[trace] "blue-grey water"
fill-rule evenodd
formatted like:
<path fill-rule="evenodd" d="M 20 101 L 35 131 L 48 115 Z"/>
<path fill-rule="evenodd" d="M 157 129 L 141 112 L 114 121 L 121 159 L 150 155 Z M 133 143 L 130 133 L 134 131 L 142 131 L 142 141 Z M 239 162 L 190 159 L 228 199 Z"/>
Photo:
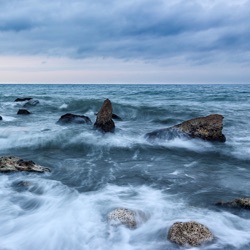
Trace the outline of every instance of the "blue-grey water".
<path fill-rule="evenodd" d="M 29 160 L 50 168 L 51 172 L 46 174 L 28 173 L 18 173 L 0 174 L 0 249 L 11 250 L 118 250 L 147 250 L 186 249 L 167 241 L 167 233 L 173 222 L 195 220 L 207 226 L 215 236 L 213 243 L 192 249 L 250 249 L 250 211 L 218 207 L 214 204 L 221 200 L 228 201 L 238 197 L 250 197 L 250 85 L 0 85 L 0 115 L 3 119 L 0 123 L 0 156 L 13 155 Z M 192 118 L 209 115 L 215 113 L 222 114 L 224 118 L 223 132 L 228 140 L 224 143 L 212 143 L 195 139 L 191 140 L 178 138 L 169 141 L 159 140 L 152 142 L 146 141 L 145 134 L 154 130 L 171 126 Z M 93 123 L 102 104 L 107 97 L 113 103 L 113 112 L 121 117 L 123 121 L 115 121 L 116 129 L 115 134 L 103 134 L 93 129 L 93 125 L 81 124 L 62 126 L 55 124 L 62 114 L 69 113 L 89 116 Z M 149 219 L 133 231 L 123 226 L 114 229 L 108 224 L 106 215 L 113 209 L 119 207 L 143 210 Z M 39 101 L 39 105 L 27 107 L 32 114 L 28 116 L 17 115 L 17 110 L 25 104 L 13 101 L 18 97 L 32 97 Z M 22 181 L 28 185 L 19 185 Z"/>

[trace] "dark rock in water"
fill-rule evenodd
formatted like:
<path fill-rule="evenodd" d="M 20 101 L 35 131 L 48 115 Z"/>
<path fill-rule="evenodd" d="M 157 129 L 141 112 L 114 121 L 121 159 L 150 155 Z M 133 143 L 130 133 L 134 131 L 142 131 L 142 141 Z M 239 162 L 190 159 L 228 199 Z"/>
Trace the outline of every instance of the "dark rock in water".
<path fill-rule="evenodd" d="M 3 119 L 0 115 L 0 120 L 4 120 Z"/>
<path fill-rule="evenodd" d="M 120 121 L 122 121 L 122 118 L 119 116 L 115 114 L 112 114 L 112 119 Z"/>
<path fill-rule="evenodd" d="M 72 123 L 83 124 L 92 124 L 92 122 L 89 117 L 82 115 L 77 115 L 69 113 L 66 114 L 61 116 L 59 120 L 56 122 L 61 125 L 66 124 Z"/>
<path fill-rule="evenodd" d="M 0 157 L 0 172 L 13 172 L 20 171 L 39 172 L 50 172 L 50 169 L 36 164 L 32 161 L 26 161 L 20 158 L 13 156 L 2 156 L 4 157 Z"/>
<path fill-rule="evenodd" d="M 124 208 L 116 208 L 108 214 L 108 220 L 110 224 L 115 226 L 122 225 L 123 225 L 131 229 L 134 229 L 138 227 L 140 223 L 146 220 L 146 215 L 141 211 L 135 211 L 130 209 Z"/>
<path fill-rule="evenodd" d="M 98 129 L 103 132 L 105 133 L 108 132 L 114 132 L 115 128 L 115 124 L 113 120 L 112 119 L 112 105 L 109 99 L 106 99 L 103 104 L 100 111 L 98 112 L 95 124 L 94 123 L 94 128 Z"/>
<path fill-rule="evenodd" d="M 17 113 L 19 115 L 27 115 L 31 114 L 28 110 L 24 109 L 19 109 Z"/>
<path fill-rule="evenodd" d="M 218 114 L 214 114 L 204 117 L 195 118 L 169 128 L 154 131 L 150 133 L 146 134 L 146 137 L 150 139 L 160 138 L 165 139 L 172 139 L 176 137 L 188 136 L 192 138 L 198 138 L 209 141 L 215 141 L 224 142 L 227 140 L 226 139 L 223 133 L 222 135 L 223 123 L 223 116 Z"/>
<path fill-rule="evenodd" d="M 214 237 L 213 236 L 213 235 L 207 227 L 201 224 L 194 221 L 190 221 L 192 222 L 177 222 L 172 225 L 168 233 L 168 239 L 173 242 L 179 245 L 183 245 L 198 246 L 205 242 L 212 241 Z"/>
<path fill-rule="evenodd" d="M 23 105 L 23 107 L 35 106 L 40 103 L 39 100 L 32 100 L 34 99 L 30 100 Z"/>
<path fill-rule="evenodd" d="M 34 98 L 26 97 L 24 98 L 19 98 L 15 99 L 15 102 L 19 102 L 28 101 L 32 100 Z"/>
<path fill-rule="evenodd" d="M 250 198 L 238 198 L 234 200 L 229 202 L 225 202 L 221 201 L 217 203 L 216 204 L 216 205 L 230 208 L 250 209 Z"/>

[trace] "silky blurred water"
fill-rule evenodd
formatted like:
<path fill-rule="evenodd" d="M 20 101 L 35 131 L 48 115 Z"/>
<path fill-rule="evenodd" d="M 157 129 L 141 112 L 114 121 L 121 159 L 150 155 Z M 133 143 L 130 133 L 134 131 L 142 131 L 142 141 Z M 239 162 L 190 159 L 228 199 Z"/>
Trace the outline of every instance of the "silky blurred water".
<path fill-rule="evenodd" d="M 250 212 L 246 210 L 225 209 L 214 205 L 218 201 L 223 200 L 228 201 L 238 197 L 250 197 L 250 85 L 23 85 L 0 85 L 0 115 L 3 119 L 0 123 L 0 156 L 13 155 L 29 160 L 50 168 L 51 172 L 46 174 L 26 173 L 16 173 L 0 174 L 0 250 L 56 250 L 107 249 L 132 250 L 146 249 L 150 250 L 183 249 L 167 240 L 167 233 L 173 222 L 195 220 L 207 226 L 215 236 L 213 243 L 192 249 L 250 249 Z M 145 134 L 157 129 L 169 127 L 189 119 L 214 113 L 222 114 L 224 118 L 223 132 L 227 139 L 226 143 L 212 143 L 194 139 L 177 138 L 168 141 L 164 140 L 147 141 Z M 106 97 L 112 101 L 113 112 L 121 117 L 123 121 L 115 121 L 116 129 L 115 134 L 103 134 L 93 129 L 93 125 L 78 124 L 61 126 L 56 123 L 62 114 L 69 113 L 88 116 L 94 124 L 96 115 Z M 107 213 L 118 207 L 143 210 L 148 219 L 134 231 L 124 227 L 111 227 L 107 221 Z M 23 108 L 24 102 L 13 102 L 17 97 L 30 97 L 39 101 L 39 105 L 26 107 L 32 114 L 28 116 L 16 115 L 18 108 Z"/>

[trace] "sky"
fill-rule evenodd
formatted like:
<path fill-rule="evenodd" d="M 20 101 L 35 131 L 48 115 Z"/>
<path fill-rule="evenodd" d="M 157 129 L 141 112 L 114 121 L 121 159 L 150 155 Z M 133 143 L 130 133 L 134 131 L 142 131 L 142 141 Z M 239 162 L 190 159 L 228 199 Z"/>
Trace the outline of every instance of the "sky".
<path fill-rule="evenodd" d="M 250 83 L 250 0 L 104 0 L 0 0 L 0 83 L 174 83 Z"/>

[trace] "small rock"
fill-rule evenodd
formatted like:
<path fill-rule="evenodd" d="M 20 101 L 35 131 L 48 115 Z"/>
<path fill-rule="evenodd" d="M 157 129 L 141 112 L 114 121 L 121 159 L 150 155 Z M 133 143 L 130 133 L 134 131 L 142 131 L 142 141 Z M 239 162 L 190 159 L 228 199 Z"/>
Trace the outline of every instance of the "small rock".
<path fill-rule="evenodd" d="M 24 98 L 19 98 L 15 99 L 15 102 L 19 102 L 28 101 L 32 100 L 34 98 L 26 97 Z"/>
<path fill-rule="evenodd" d="M 234 200 L 229 202 L 223 202 L 223 201 L 216 203 L 216 205 L 225 207 L 234 208 L 250 209 L 250 198 L 238 198 Z"/>
<path fill-rule="evenodd" d="M 0 115 L 0 120 L 4 120 L 3 119 Z"/>
<path fill-rule="evenodd" d="M 125 208 L 116 208 L 108 214 L 108 219 L 111 225 L 124 225 L 129 228 L 132 229 L 136 228 L 141 222 L 146 220 L 146 218 L 145 214 L 141 211 L 135 211 Z"/>
<path fill-rule="evenodd" d="M 98 112 L 95 124 L 94 123 L 94 128 L 95 128 L 105 133 L 108 132 L 114 132 L 115 128 L 115 124 L 112 119 L 112 105 L 109 99 L 106 99 L 103 104 L 100 111 Z"/>
<path fill-rule="evenodd" d="M 213 235 L 207 227 L 201 224 L 194 221 L 189 221 L 191 222 L 177 222 L 172 225 L 168 233 L 168 239 L 173 242 L 179 245 L 184 245 L 197 246 L 202 244 L 203 243 L 214 240 L 213 239 Z"/>
<path fill-rule="evenodd" d="M 18 157 L 12 156 L 2 156 L 4 157 L 0 157 L 0 172 L 8 172 L 15 171 L 13 172 L 20 171 L 39 172 L 50 172 L 50 169 L 36 164 L 32 161 L 26 161 Z"/>
<path fill-rule="evenodd" d="M 28 110 L 24 109 L 19 109 L 17 113 L 19 115 L 27 115 L 31 114 Z"/>
<path fill-rule="evenodd" d="M 120 121 L 122 121 L 122 118 L 119 116 L 115 114 L 112 114 L 112 119 Z"/>
<path fill-rule="evenodd" d="M 93 124 L 92 123 L 89 117 L 82 115 L 77 115 L 69 113 L 66 114 L 61 116 L 59 120 L 58 119 L 57 123 L 62 125 L 64 124 L 73 123 Z"/>

